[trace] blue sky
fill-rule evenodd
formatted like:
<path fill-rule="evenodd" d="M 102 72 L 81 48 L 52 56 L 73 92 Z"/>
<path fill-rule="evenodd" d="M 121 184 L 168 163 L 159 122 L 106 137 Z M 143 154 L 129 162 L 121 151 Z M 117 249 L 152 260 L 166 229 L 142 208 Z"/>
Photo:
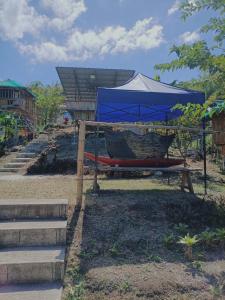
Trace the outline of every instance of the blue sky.
<path fill-rule="evenodd" d="M 58 79 L 55 66 L 95 67 L 133 69 L 151 77 L 155 76 L 154 65 L 158 63 L 167 62 L 173 57 L 169 55 L 169 48 L 174 44 L 191 43 L 204 37 L 210 42 L 209 37 L 198 32 L 201 25 L 206 23 L 210 16 L 210 12 L 199 13 L 189 18 L 186 22 L 182 21 L 178 10 L 179 0 L 32 0 L 0 0 L 0 80 L 11 78 L 25 85 L 32 81 L 39 80 L 45 83 L 55 83 Z M 169 83 L 175 80 L 184 80 L 189 79 L 197 75 L 198 71 L 183 70 L 176 72 L 167 72 L 161 75 L 161 80 Z"/>

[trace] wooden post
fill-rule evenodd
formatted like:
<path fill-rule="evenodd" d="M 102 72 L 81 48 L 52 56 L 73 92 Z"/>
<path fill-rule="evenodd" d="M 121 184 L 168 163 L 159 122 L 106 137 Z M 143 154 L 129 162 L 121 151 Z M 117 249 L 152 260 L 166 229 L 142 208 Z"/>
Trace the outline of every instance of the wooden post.
<path fill-rule="evenodd" d="M 85 134 L 86 128 L 85 121 L 80 121 L 79 124 L 79 133 L 78 148 L 77 167 L 77 192 L 76 205 L 76 209 L 80 209 L 82 205 L 83 187 L 83 176 L 84 158 L 85 140 Z"/>

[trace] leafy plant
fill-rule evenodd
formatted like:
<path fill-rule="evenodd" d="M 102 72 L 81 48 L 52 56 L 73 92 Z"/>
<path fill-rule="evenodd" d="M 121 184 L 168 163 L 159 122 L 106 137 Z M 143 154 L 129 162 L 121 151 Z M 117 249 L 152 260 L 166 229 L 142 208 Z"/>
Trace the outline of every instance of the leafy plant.
<path fill-rule="evenodd" d="M 124 281 L 120 284 L 119 289 L 121 293 L 127 293 L 131 291 L 131 286 L 129 282 L 128 281 Z"/>
<path fill-rule="evenodd" d="M 216 239 L 224 249 L 225 241 L 225 228 L 219 228 L 217 229 L 216 230 L 215 235 Z"/>
<path fill-rule="evenodd" d="M 167 249 L 168 247 L 168 249 L 172 248 L 173 244 L 174 245 L 176 239 L 173 233 L 168 233 L 170 234 L 166 234 L 163 239 L 163 242 Z"/>
<path fill-rule="evenodd" d="M 191 237 L 188 232 L 188 234 L 182 238 L 181 237 L 178 243 L 183 244 L 185 247 L 185 256 L 190 260 L 192 260 L 193 256 L 192 249 L 194 245 L 198 243 L 198 240 L 196 235 L 195 235 L 192 237 Z"/>
<path fill-rule="evenodd" d="M 212 246 L 215 240 L 215 232 L 209 231 L 207 230 L 205 231 L 200 234 L 200 240 L 208 247 Z"/>
<path fill-rule="evenodd" d="M 188 230 L 188 225 L 187 225 L 183 223 L 178 223 L 178 224 L 174 226 L 174 228 L 179 234 L 184 235 L 182 234 L 187 234 Z"/>
<path fill-rule="evenodd" d="M 85 292 L 84 283 L 83 281 L 81 282 L 75 286 L 74 287 L 70 287 L 69 292 L 67 296 L 67 300 L 82 300 L 84 296 Z"/>
<path fill-rule="evenodd" d="M 152 255 L 154 254 L 150 255 L 149 254 L 149 259 L 154 262 L 158 263 L 162 262 L 162 258 L 158 255 Z"/>
<path fill-rule="evenodd" d="M 109 248 L 109 252 L 112 257 L 116 257 L 120 255 L 120 252 L 119 247 L 117 243 L 114 243 L 110 249 Z"/>

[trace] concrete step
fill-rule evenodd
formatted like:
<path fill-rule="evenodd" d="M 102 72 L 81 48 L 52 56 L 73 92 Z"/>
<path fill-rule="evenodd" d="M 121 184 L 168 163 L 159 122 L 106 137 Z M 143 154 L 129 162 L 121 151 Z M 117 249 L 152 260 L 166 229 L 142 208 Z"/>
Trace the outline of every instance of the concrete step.
<path fill-rule="evenodd" d="M 0 222 L 0 247 L 18 247 L 25 246 L 23 247 L 32 246 L 47 246 L 66 245 L 66 234 L 67 222 L 59 220 L 47 221 L 39 220 L 41 221 L 26 221 L 4 222 Z"/>
<path fill-rule="evenodd" d="M 0 300 L 61 300 L 62 292 L 62 287 L 60 283 L 52 283 L 48 284 L 34 284 L 16 285 L 12 285 L 0 287 Z"/>
<path fill-rule="evenodd" d="M 26 163 L 30 161 L 31 161 L 32 158 L 25 158 L 21 157 L 23 158 L 18 157 L 16 158 L 15 158 L 11 161 L 17 163 L 22 163 L 20 162 Z"/>
<path fill-rule="evenodd" d="M 5 174 L 5 172 L 12 173 L 18 172 L 20 170 L 17 168 L 9 168 L 1 167 L 0 170 L 0 172 L 4 172 Z"/>
<path fill-rule="evenodd" d="M 8 248 L 0 250 L 0 285 L 24 283 L 36 283 L 47 282 L 62 281 L 64 273 L 64 265 L 65 251 L 64 247 L 30 247 L 26 248 Z"/>
<path fill-rule="evenodd" d="M 38 155 L 34 152 L 20 152 L 22 153 L 18 153 L 17 158 L 32 158 L 37 156 Z"/>
<path fill-rule="evenodd" d="M 0 199 L 0 220 L 26 219 L 40 219 L 59 218 L 66 219 L 67 213 L 67 209 L 68 201 L 64 199 Z"/>
<path fill-rule="evenodd" d="M 4 168 L 21 168 L 25 166 L 27 164 L 23 162 L 12 162 L 10 163 L 6 163 L 8 164 L 4 165 Z"/>

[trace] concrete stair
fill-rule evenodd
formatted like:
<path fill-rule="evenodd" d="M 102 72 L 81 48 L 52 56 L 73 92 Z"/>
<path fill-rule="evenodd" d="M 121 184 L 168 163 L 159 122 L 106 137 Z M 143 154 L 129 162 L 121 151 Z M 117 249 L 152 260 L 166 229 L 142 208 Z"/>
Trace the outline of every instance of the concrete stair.
<path fill-rule="evenodd" d="M 16 157 L 12 157 L 12 160 L 7 161 L 7 163 L 3 163 L 0 167 L 0 173 L 16 173 L 25 170 L 27 163 L 31 161 L 31 160 L 39 155 L 42 151 L 48 147 L 48 139 L 46 135 L 41 135 L 36 139 L 35 139 L 26 145 L 21 152 L 18 153 Z"/>
<path fill-rule="evenodd" d="M 62 282 L 64 274 L 64 264 L 66 240 L 66 231 L 67 223 L 66 219 L 67 207 L 67 201 L 58 199 L 16 199 L 14 200 L 0 199 L 0 299 L 11 300 L 22 300 L 49 299 L 60 300 L 62 291 Z"/>
<path fill-rule="evenodd" d="M 0 300 L 52 300 L 56 300 L 61 298 L 62 291 L 62 287 L 60 283 L 49 283 L 45 284 L 22 284 L 18 285 L 4 286 L 0 287 Z"/>
<path fill-rule="evenodd" d="M 49 246 L 66 245 L 66 234 L 67 222 L 58 220 L 48 221 L 40 220 L 42 221 L 26 221 L 4 222 L 0 223 L 0 243 L 1 247 L 5 247 L 10 246 L 10 247 L 29 246 Z"/>

